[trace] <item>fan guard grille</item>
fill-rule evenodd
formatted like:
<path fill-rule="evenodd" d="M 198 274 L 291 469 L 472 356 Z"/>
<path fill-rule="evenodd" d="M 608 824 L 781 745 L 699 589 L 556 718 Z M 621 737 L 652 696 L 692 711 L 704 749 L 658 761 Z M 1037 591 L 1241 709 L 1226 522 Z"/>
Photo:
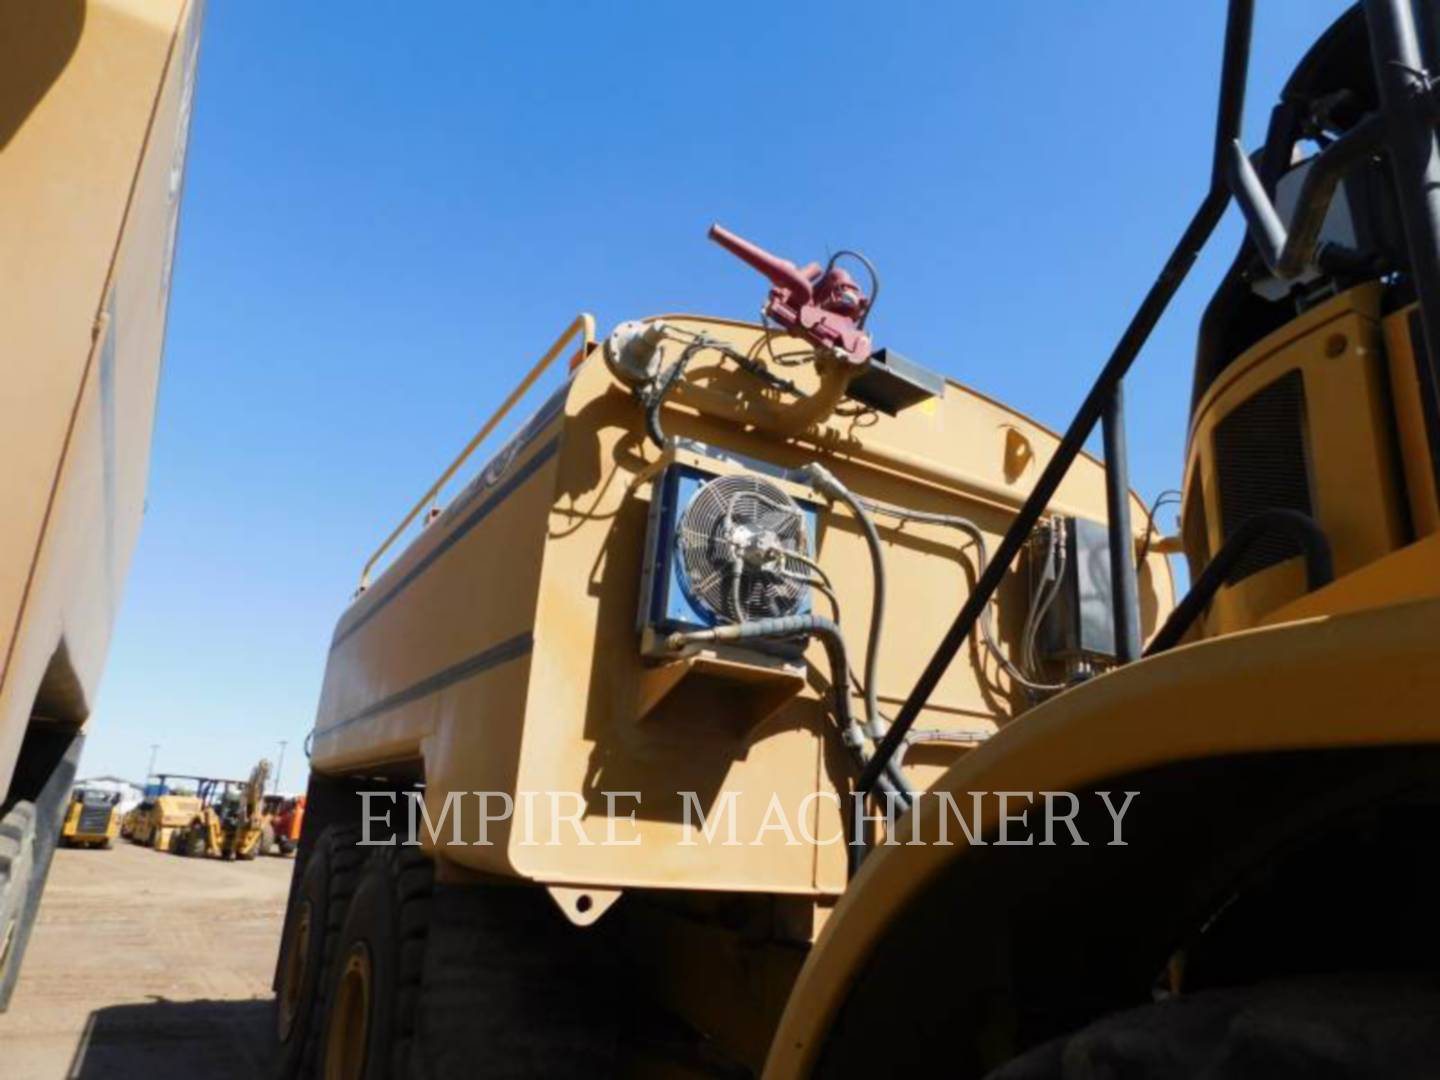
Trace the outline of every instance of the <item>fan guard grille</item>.
<path fill-rule="evenodd" d="M 733 622 L 796 614 L 807 592 L 808 567 L 798 559 L 787 557 L 783 552 L 809 553 L 804 514 L 791 497 L 778 485 L 754 474 L 715 477 L 696 491 L 677 524 L 676 551 L 682 582 L 693 603 L 721 620 Z"/>

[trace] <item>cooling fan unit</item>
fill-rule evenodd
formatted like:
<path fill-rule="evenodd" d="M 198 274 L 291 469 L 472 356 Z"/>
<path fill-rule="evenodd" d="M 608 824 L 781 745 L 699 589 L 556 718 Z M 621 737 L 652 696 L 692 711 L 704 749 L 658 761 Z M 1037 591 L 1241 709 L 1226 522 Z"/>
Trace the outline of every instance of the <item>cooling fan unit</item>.
<path fill-rule="evenodd" d="M 697 489 L 679 521 L 675 538 L 681 585 L 693 603 L 725 621 L 736 622 L 795 614 L 798 610 L 809 574 L 807 566 L 793 554 L 809 555 L 804 519 L 799 507 L 784 490 L 768 480 L 753 475 L 719 476 Z"/>
<path fill-rule="evenodd" d="M 811 567 L 816 518 L 814 507 L 793 497 L 780 483 L 752 472 L 714 475 L 688 465 L 670 465 L 658 479 L 652 500 L 639 625 L 663 634 L 730 623 L 809 613 Z"/>

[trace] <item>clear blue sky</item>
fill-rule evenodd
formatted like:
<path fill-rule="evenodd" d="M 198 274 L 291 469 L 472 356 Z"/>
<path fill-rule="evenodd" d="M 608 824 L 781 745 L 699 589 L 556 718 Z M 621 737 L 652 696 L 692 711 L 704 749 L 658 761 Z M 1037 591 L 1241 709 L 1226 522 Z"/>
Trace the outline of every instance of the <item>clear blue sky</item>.
<path fill-rule="evenodd" d="M 762 279 L 704 240 L 716 220 L 800 262 L 841 246 L 861 248 L 880 265 L 885 289 L 871 326 L 883 342 L 1058 427 L 1064 426 L 1201 196 L 1208 176 L 1224 4 L 1122 2 L 726 4 L 304 4 L 211 2 L 205 31 L 146 518 L 81 771 L 141 777 L 155 742 L 160 769 L 240 776 L 287 738 L 284 787 L 303 787 L 302 741 L 313 719 L 329 637 L 365 557 L 575 311 L 591 310 L 601 325 L 672 309 L 751 318 L 763 296 Z M 1140 361 L 1129 387 L 1132 480 L 1147 498 L 1179 478 L 1196 320 L 1239 235 L 1234 210 Z M 1332 0 L 1260 0 L 1246 132 L 1253 144 L 1284 78 L 1308 43 L 1344 6 Z"/>

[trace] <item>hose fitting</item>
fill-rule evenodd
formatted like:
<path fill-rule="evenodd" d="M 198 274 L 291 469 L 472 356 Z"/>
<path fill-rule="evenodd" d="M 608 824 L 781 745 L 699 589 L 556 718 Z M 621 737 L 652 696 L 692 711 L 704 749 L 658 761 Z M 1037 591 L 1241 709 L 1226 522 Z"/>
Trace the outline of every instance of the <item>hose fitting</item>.
<path fill-rule="evenodd" d="M 818 462 L 809 462 L 798 470 L 799 477 L 810 484 L 814 489 L 832 501 L 850 501 L 853 497 L 846 486 L 824 466 Z"/>

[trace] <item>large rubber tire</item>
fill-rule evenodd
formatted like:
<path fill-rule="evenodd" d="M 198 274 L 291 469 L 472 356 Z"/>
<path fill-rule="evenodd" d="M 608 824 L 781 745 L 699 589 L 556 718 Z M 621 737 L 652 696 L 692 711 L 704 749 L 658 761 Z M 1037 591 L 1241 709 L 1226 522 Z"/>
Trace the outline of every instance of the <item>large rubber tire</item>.
<path fill-rule="evenodd" d="M 308 861 L 299 888 L 287 912 L 282 937 L 281 977 L 275 1004 L 274 1019 L 277 1044 L 275 1077 L 279 1080 L 299 1080 L 313 1076 L 318 1040 L 316 1030 L 323 1015 L 322 996 L 327 972 L 366 851 L 356 846 L 360 838 L 359 829 L 331 826 L 320 833 Z"/>
<path fill-rule="evenodd" d="M 316 1073 L 330 1080 L 389 1080 L 405 1076 L 413 1038 L 429 918 L 433 873 L 431 862 L 416 848 L 399 846 L 383 848 L 366 863 L 348 911 L 328 974 L 327 1010 Z"/>
<path fill-rule="evenodd" d="M 35 847 L 36 809 L 32 802 L 22 801 L 17 803 L 0 818 L 0 979 L 4 978 L 11 960 L 12 946 L 20 929 L 20 920 L 24 914 L 34 867 Z"/>
<path fill-rule="evenodd" d="M 448 1080 L 452 1078 L 588 1078 L 614 1075 L 617 1066 L 619 1006 L 628 996 L 621 990 L 607 923 L 580 929 L 570 923 L 542 889 L 526 886 L 438 886 L 434 895 L 414 1050 L 407 1076 L 411 1080 Z"/>
<path fill-rule="evenodd" d="M 1309 1080 L 1322 1077 L 1328 1080 L 1426 1080 L 1436 1076 L 1440 1053 L 1440 981 L 1433 977 L 1345 974 L 1298 979 L 1187 995 L 1108 1016 L 1075 1033 L 1035 1048 L 990 1074 L 990 1080 L 1179 1080 L 1190 1077 L 1206 1080 Z"/>

